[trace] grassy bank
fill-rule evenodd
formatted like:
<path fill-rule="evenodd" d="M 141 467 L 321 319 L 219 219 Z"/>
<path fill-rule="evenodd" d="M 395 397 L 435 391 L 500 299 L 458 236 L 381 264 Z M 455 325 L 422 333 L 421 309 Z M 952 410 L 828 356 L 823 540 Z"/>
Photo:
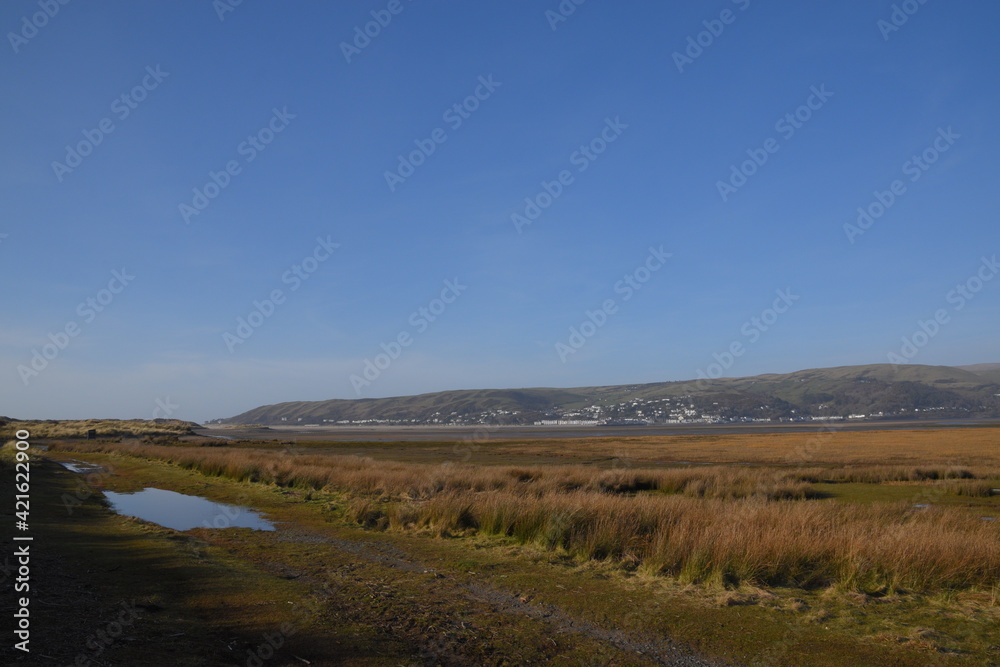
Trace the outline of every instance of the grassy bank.
<path fill-rule="evenodd" d="M 996 460 L 966 458 L 961 464 L 939 460 L 857 463 L 858 454 L 839 444 L 843 457 L 815 458 L 806 466 L 766 464 L 738 465 L 747 452 L 738 446 L 728 453 L 732 463 L 621 468 L 598 464 L 526 464 L 527 443 L 499 443 L 495 447 L 519 447 L 518 465 L 504 465 L 494 449 L 495 465 L 417 462 L 421 445 L 399 445 L 398 461 L 346 454 L 343 443 L 331 448 L 235 443 L 203 447 L 189 441 L 180 446 L 77 441 L 52 444 L 52 456 L 92 459 L 127 475 L 111 477 L 120 489 L 134 488 L 137 477 L 153 479 L 162 487 L 173 478 L 215 480 L 197 486 L 254 489 L 255 506 L 292 516 L 295 523 L 400 545 L 462 579 L 484 577 L 548 601 L 585 618 L 642 634 L 663 604 L 655 625 L 664 636 L 677 636 L 706 651 L 754 664 L 882 664 L 888 655 L 898 664 L 993 664 L 1000 644 L 1000 537 L 996 522 L 980 518 L 1000 514 Z M 255 534 L 235 540 L 207 534 L 201 537 L 256 558 L 263 552 L 248 544 L 271 540 Z M 739 639 L 716 625 L 732 628 L 748 623 Z M 551 441 L 539 447 L 539 457 L 551 461 Z M 593 586 L 588 600 L 568 592 Z M 315 552 L 295 555 L 304 569 Z M 642 600 L 640 609 L 625 613 L 630 601 Z M 372 443 L 382 455 L 392 449 L 384 443 Z M 562 443 L 568 456 L 577 443 Z M 684 608 L 684 619 L 668 610 Z"/>
<path fill-rule="evenodd" d="M 139 420 L 122 420 L 87 419 L 89 420 L 39 420 L 7 421 L 0 422 L 0 439 L 12 439 L 17 431 L 23 429 L 29 431 L 35 439 L 87 438 L 89 431 L 94 431 L 97 438 L 143 437 L 164 436 L 181 436 L 193 433 L 193 428 L 198 427 L 195 423 L 172 419 Z"/>
<path fill-rule="evenodd" d="M 801 468 L 710 466 L 690 468 L 609 470 L 583 466 L 499 466 L 408 464 L 376 461 L 365 457 L 315 454 L 295 455 L 263 450 L 79 443 L 56 446 L 165 461 L 206 474 L 300 489 L 336 491 L 350 497 L 349 516 L 362 525 L 379 529 L 430 530 L 442 536 L 479 532 L 561 549 L 581 559 L 609 560 L 653 574 L 665 574 L 691 582 L 818 587 L 839 586 L 868 593 L 907 590 L 930 592 L 958 589 L 993 590 L 1000 577 L 1000 529 L 964 507 L 938 503 L 932 507 L 916 507 L 958 496 L 990 498 L 997 469 L 961 466 L 870 466 Z M 811 486 L 815 482 L 884 484 L 907 482 L 912 498 L 898 502 L 838 503 L 820 500 L 825 494 Z"/>

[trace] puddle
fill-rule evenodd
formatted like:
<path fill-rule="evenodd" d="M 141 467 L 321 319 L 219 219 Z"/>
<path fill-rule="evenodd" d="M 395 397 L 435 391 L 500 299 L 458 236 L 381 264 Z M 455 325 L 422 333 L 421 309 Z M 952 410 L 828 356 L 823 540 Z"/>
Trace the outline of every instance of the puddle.
<path fill-rule="evenodd" d="M 273 524 L 258 513 L 246 507 L 217 503 L 203 498 L 155 488 L 146 488 L 139 492 L 131 493 L 103 492 L 115 512 L 138 518 L 180 531 L 196 528 L 217 528 L 242 527 L 268 531 L 275 530 Z"/>
<path fill-rule="evenodd" d="M 926 508 L 931 506 L 928 504 L 916 504 L 912 506 L 914 507 L 912 508 Z"/>
<path fill-rule="evenodd" d="M 995 521 L 996 519 L 996 517 L 988 516 L 979 517 L 982 519 L 980 520 L 989 521 Z"/>

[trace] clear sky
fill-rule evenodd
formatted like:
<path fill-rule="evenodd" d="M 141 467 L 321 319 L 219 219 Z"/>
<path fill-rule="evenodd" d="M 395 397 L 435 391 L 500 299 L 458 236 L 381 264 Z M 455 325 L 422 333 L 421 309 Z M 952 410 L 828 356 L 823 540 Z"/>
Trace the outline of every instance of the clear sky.
<path fill-rule="evenodd" d="M 0 262 L 4 277 L 0 362 L 0 413 L 23 418 L 176 417 L 201 421 L 280 401 L 389 396 L 447 389 L 618 384 L 793 371 L 803 368 L 898 361 L 953 365 L 999 361 L 1000 283 L 997 279 L 1000 124 L 996 1 L 809 2 L 746 0 L 680 3 L 602 0 L 277 2 L 221 0 L 72 2 L 11 0 L 0 5 L 0 138 Z"/>

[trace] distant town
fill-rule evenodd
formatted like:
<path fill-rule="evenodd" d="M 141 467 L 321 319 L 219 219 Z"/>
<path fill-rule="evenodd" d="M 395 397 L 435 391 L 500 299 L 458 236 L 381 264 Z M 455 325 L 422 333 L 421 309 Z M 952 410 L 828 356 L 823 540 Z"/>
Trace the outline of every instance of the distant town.
<path fill-rule="evenodd" d="M 495 425 L 574 426 L 632 426 L 678 424 L 692 425 L 699 424 L 782 423 L 918 418 L 937 412 L 944 416 L 960 416 L 971 411 L 962 407 L 941 406 L 906 409 L 891 412 L 879 411 L 870 413 L 832 414 L 799 414 L 796 409 L 773 406 L 766 404 L 742 411 L 712 401 L 711 406 L 699 405 L 694 397 L 626 400 L 613 405 L 593 405 L 573 410 L 555 407 L 543 412 L 499 409 L 467 414 L 434 412 L 426 418 L 313 419 L 301 417 L 281 417 L 275 424 L 293 424 L 302 426 L 429 425 L 458 426 Z M 205 423 L 222 423 L 224 420 L 212 420 Z M 821 410 L 832 406 L 820 405 Z"/>
<path fill-rule="evenodd" d="M 963 367 L 870 365 L 819 369 L 737 378 L 570 388 L 473 389 L 381 398 L 286 402 L 260 406 L 235 416 L 206 423 L 314 426 L 418 425 L 435 426 L 589 426 L 755 424 L 888 420 L 957 419 L 1000 416 L 1000 364 L 985 364 Z"/>

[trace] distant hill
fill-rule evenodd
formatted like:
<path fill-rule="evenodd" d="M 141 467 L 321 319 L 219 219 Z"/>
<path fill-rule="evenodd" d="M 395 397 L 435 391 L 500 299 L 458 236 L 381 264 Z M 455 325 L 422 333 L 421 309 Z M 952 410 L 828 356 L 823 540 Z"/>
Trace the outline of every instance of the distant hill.
<path fill-rule="evenodd" d="M 958 367 L 976 374 L 991 381 L 1000 383 L 1000 364 L 994 363 L 989 364 L 980 364 Z"/>
<path fill-rule="evenodd" d="M 482 423 L 529 424 L 539 420 L 642 421 L 654 422 L 701 421 L 802 420 L 816 418 L 887 418 L 1000 417 L 1000 363 L 961 367 L 880 364 L 804 370 L 786 374 L 768 374 L 750 377 L 561 389 L 551 388 L 459 390 L 390 398 L 287 402 L 257 408 L 217 422 L 231 424 L 414 423 Z"/>

